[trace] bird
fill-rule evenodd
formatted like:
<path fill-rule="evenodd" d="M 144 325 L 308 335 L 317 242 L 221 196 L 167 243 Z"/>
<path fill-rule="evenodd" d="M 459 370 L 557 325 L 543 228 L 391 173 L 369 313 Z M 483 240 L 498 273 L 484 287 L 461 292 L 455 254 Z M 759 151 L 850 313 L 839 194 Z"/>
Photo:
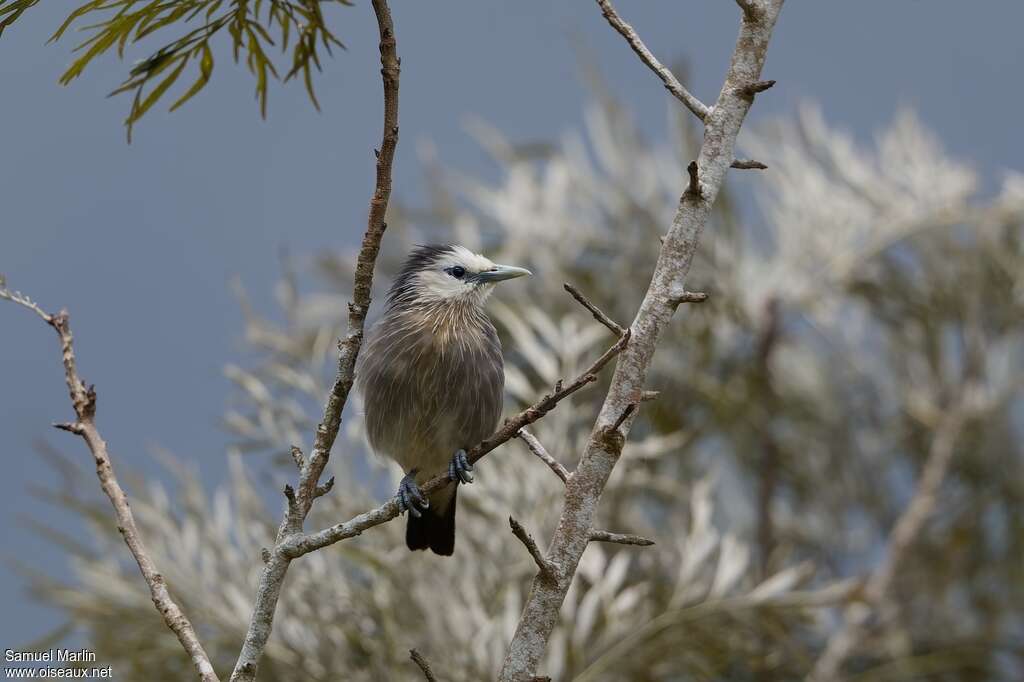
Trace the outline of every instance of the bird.
<path fill-rule="evenodd" d="M 401 514 L 407 511 L 406 544 L 410 550 L 430 550 L 439 556 L 451 556 L 454 551 L 457 486 L 474 481 L 465 451 L 495 432 L 501 413 L 504 388 L 504 364 L 500 339 L 483 306 L 498 282 L 533 274 L 525 268 L 497 264 L 461 245 L 419 245 L 409 254 L 389 289 L 383 314 L 370 329 L 356 364 L 356 383 L 363 400 L 365 431 L 371 450 L 400 464 L 404 474 L 395 497 Z M 424 496 L 419 486 L 430 478 L 446 472 L 452 484 Z"/>

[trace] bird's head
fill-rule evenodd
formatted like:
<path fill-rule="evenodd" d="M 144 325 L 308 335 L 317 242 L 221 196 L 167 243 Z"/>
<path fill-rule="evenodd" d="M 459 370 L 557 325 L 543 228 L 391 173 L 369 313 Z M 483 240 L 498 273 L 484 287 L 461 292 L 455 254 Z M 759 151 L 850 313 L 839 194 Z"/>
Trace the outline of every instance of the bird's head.
<path fill-rule="evenodd" d="M 389 294 L 389 305 L 417 305 L 470 304 L 481 305 L 492 292 L 494 283 L 531 274 L 529 270 L 519 267 L 495 264 L 485 257 L 459 245 L 428 245 L 418 247 L 411 252 L 394 283 Z"/>

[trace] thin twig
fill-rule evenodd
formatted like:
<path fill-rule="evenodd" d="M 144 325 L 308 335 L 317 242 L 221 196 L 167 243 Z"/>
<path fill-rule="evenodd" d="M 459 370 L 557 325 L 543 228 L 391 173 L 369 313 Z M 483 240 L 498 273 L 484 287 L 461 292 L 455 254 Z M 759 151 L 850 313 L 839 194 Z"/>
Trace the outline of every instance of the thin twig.
<path fill-rule="evenodd" d="M 614 543 L 638 546 L 651 546 L 656 545 L 654 541 L 635 534 L 623 534 L 613 533 L 606 531 L 592 530 L 589 536 L 589 541 L 594 541 Z"/>
<path fill-rule="evenodd" d="M 776 84 L 776 80 L 768 80 L 766 81 L 757 81 L 741 88 L 741 93 L 743 96 L 752 98 L 755 95 L 765 91 L 771 88 Z"/>
<path fill-rule="evenodd" d="M 168 627 L 172 630 L 187 653 L 203 682 L 219 682 L 209 658 L 201 644 L 190 621 L 170 595 L 164 578 L 155 565 L 142 539 L 130 508 L 127 496 L 118 481 L 105 442 L 95 425 L 96 393 L 91 386 L 87 388 L 78 373 L 68 313 L 63 310 L 55 315 L 48 314 L 26 296 L 16 292 L 9 292 L 0 278 L 0 299 L 9 300 L 33 311 L 55 330 L 60 340 L 66 382 L 76 417 L 76 422 L 55 424 L 56 427 L 82 437 L 94 457 L 96 471 L 101 487 L 114 508 L 118 529 L 137 564 L 149 588 L 152 601 Z"/>
<path fill-rule="evenodd" d="M 669 69 L 660 62 L 646 46 L 631 25 L 625 22 L 616 11 L 609 0 L 597 0 L 597 4 L 601 7 L 603 15 L 610 25 L 625 38 L 632 49 L 640 58 L 662 81 L 669 92 L 678 99 L 695 115 L 703 122 L 707 121 L 710 112 L 709 108 L 687 90 Z"/>
<path fill-rule="evenodd" d="M 768 166 L 761 162 L 751 159 L 744 160 L 736 159 L 731 164 L 730 168 L 745 170 L 764 170 L 768 168 Z"/>
<path fill-rule="evenodd" d="M 345 337 L 340 341 L 337 374 L 325 406 L 322 421 L 317 427 L 310 456 L 300 469 L 295 505 L 291 504 L 280 525 L 274 549 L 261 574 L 253 610 L 243 646 L 231 677 L 231 682 L 252 682 L 256 677 L 258 664 L 271 632 L 274 614 L 283 581 L 294 555 L 282 550 L 286 541 L 302 534 L 303 524 L 315 499 L 330 490 L 331 482 L 321 486 L 318 481 L 326 466 L 340 427 L 342 413 L 355 378 L 355 363 L 362 344 L 365 319 L 370 305 L 374 270 L 386 224 L 385 217 L 391 192 L 393 160 L 398 139 L 398 105 L 400 66 L 392 18 L 387 0 L 371 0 L 378 25 L 384 104 L 382 142 L 376 157 L 375 189 L 370 201 L 366 229 L 357 258 L 353 286 L 353 300 L 349 305 L 348 323 Z"/>
<path fill-rule="evenodd" d="M 708 294 L 701 292 L 682 291 L 681 293 L 670 295 L 670 303 L 674 305 L 679 305 L 683 303 L 702 303 L 708 301 Z"/>
<path fill-rule="evenodd" d="M 427 682 L 438 682 L 427 660 L 414 648 L 409 650 L 410 657 L 422 671 Z"/>
<path fill-rule="evenodd" d="M 537 438 L 525 429 L 522 429 L 516 434 L 527 446 L 530 451 L 540 459 L 561 479 L 563 483 L 567 483 L 571 475 L 566 468 L 551 455 L 547 451 Z"/>
<path fill-rule="evenodd" d="M 513 533 L 522 543 L 530 554 L 539 568 L 541 575 L 546 576 L 551 578 L 555 577 L 556 567 L 545 557 L 533 538 L 516 519 L 510 516 L 509 523 Z"/>
<path fill-rule="evenodd" d="M 590 311 L 595 319 L 610 330 L 617 336 L 621 336 L 624 330 L 624 328 L 618 324 L 602 311 L 579 291 L 576 287 L 569 283 L 564 283 L 564 288 L 573 298 Z"/>

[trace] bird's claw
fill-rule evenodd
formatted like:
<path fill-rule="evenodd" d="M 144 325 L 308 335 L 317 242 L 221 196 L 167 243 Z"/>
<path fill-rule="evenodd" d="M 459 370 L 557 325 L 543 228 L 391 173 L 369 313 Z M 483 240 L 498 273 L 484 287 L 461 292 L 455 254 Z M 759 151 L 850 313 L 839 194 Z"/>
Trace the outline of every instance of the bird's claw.
<path fill-rule="evenodd" d="M 429 502 L 419 488 L 415 479 L 416 469 L 406 474 L 400 482 L 396 498 L 400 513 L 407 511 L 414 517 L 419 518 L 423 515 L 421 511 L 429 508 Z"/>
<path fill-rule="evenodd" d="M 473 466 L 469 463 L 465 449 L 459 449 L 452 459 L 449 465 L 448 476 L 450 480 L 459 483 L 469 484 L 473 482 L 473 477 L 469 472 L 473 471 Z"/>

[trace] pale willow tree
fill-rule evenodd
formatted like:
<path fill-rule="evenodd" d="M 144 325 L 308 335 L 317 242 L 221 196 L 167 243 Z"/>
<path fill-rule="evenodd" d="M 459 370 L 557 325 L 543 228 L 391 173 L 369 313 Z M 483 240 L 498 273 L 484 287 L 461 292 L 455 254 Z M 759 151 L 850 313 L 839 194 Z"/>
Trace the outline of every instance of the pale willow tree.
<path fill-rule="evenodd" d="M 709 216 L 729 168 L 760 168 L 763 164 L 734 160 L 735 141 L 755 97 L 775 83 L 759 80 L 767 49 L 784 0 L 737 0 L 741 15 L 739 35 L 723 85 L 712 107 L 699 102 L 656 59 L 606 0 L 597 0 L 604 17 L 671 92 L 705 127 L 697 159 L 689 163 L 675 215 L 663 237 L 651 278 L 632 323 L 621 327 L 568 284 L 565 289 L 616 337 L 614 343 L 573 379 L 557 380 L 552 389 L 466 453 L 472 464 L 515 436 L 524 439 L 564 485 L 560 518 L 544 553 L 519 522 L 509 517 L 512 532 L 528 551 L 537 567 L 503 659 L 498 679 L 508 682 L 533 678 L 546 652 L 585 552 L 592 542 L 646 546 L 654 543 L 643 537 L 600 530 L 595 524 L 598 502 L 618 462 L 641 403 L 655 396 L 644 388 L 661 338 L 679 305 L 706 300 L 706 295 L 686 291 L 684 284 Z M 262 566 L 241 650 L 231 672 L 232 682 L 254 681 L 267 647 L 287 574 L 296 560 L 392 520 L 400 514 L 395 501 L 313 532 L 305 526 L 316 502 L 330 493 L 336 479 L 321 481 L 338 434 L 354 376 L 391 189 L 391 167 L 398 136 L 398 93 L 400 68 L 393 22 L 387 0 L 372 0 L 379 29 L 384 99 L 383 130 L 366 230 L 356 262 L 346 328 L 338 343 L 338 368 L 307 455 L 294 444 L 290 453 L 298 471 L 296 484 L 283 486 L 287 504 L 272 543 L 261 549 Z M 223 3 L 216 0 L 151 3 L 90 1 L 73 11 L 54 38 L 81 18 L 106 13 L 104 19 L 85 28 L 93 34 L 78 48 L 85 51 L 64 76 L 65 81 L 78 76 L 94 57 L 137 41 L 154 32 L 196 20 L 201 24 L 137 65 L 118 92 L 135 92 L 127 129 L 167 92 L 190 62 L 199 62 L 199 79 L 172 105 L 173 109 L 205 86 L 213 69 L 209 39 L 225 30 L 232 38 L 236 62 L 244 46 L 264 107 L 268 74 L 278 75 L 262 44 L 273 44 L 268 28 L 277 29 L 286 48 L 291 29 L 301 32 L 289 77 L 303 70 L 312 97 L 309 63 L 315 60 L 316 39 L 331 44 L 316 2 Z M 59 336 L 67 386 L 75 417 L 57 427 L 81 437 L 93 456 L 100 485 L 114 509 L 117 526 L 148 587 L 153 604 L 204 682 L 219 680 L 209 653 L 150 552 L 118 479 L 96 420 L 97 393 L 79 374 L 67 311 L 51 315 L 25 296 L 2 287 L 0 296 L 37 313 Z M 565 471 L 524 428 L 541 420 L 561 402 L 593 382 L 613 359 L 614 369 L 603 402 L 573 472 Z M 0 4 L 0 31 L 8 27 L 39 0 L 13 0 Z M 426 494 L 452 483 L 440 474 L 421 487 Z M 429 664 L 413 650 L 412 658 L 431 679 Z"/>
<path fill-rule="evenodd" d="M 971 418 L 957 438 L 940 500 L 912 547 L 899 550 L 897 575 L 861 644 L 845 658 L 844 673 L 864 679 L 1015 680 L 1023 668 L 1014 643 L 1024 604 L 1016 558 L 1024 549 L 1020 436 L 1021 314 L 1024 310 L 1024 179 L 1010 175 L 995 195 L 977 197 L 978 177 L 968 165 L 947 156 L 910 113 L 900 113 L 870 150 L 828 126 L 811 106 L 796 117 L 744 135 L 742 148 L 771 164 L 758 218 L 741 222 L 723 195 L 693 275 L 713 283 L 712 298 L 668 334 L 669 353 L 657 356 L 648 385 L 661 393 L 629 442 L 602 498 L 601 527 L 630 530 L 658 543 L 647 549 L 595 544 L 587 549 L 540 668 L 554 680 L 798 679 L 811 673 L 850 608 L 866 608 L 862 581 L 878 571 L 892 527 L 902 517 L 947 406 L 966 369 L 960 339 L 976 335 L 986 350 L 973 379 Z M 420 149 L 432 198 L 427 206 L 396 208 L 379 268 L 390 275 L 411 243 L 458 240 L 545 273 L 528 281 L 529 295 L 494 301 L 507 349 L 510 410 L 528 403 L 560 377 L 574 375 L 601 351 L 608 333 L 562 292 L 561 281 L 578 282 L 610 315 L 621 315 L 670 214 L 685 160 L 692 157 L 692 130 L 674 112 L 659 144 L 647 144 L 622 107 L 608 101 L 587 110 L 585 130 L 568 132 L 551 147 L 519 147 L 479 121 L 470 128 L 503 169 L 500 180 L 487 183 L 441 166 L 428 143 Z M 264 679 L 354 680 L 417 679 L 406 650 L 417 646 L 441 680 L 491 680 L 502 661 L 536 567 L 506 529 L 510 513 L 541 538 L 551 532 L 563 483 L 518 442 L 489 459 L 465 499 L 458 563 L 429 557 L 407 562 L 399 527 L 392 523 L 307 558 L 292 570 L 260 674 Z M 296 276 L 288 262 L 277 290 L 281 313 L 260 315 L 244 298 L 246 340 L 263 360 L 225 370 L 239 390 L 224 422 L 237 437 L 229 482 L 212 489 L 169 457 L 179 484 L 171 490 L 154 481 L 132 501 L 141 527 L 170 583 L 196 586 L 182 597 L 212 651 L 225 652 L 244 635 L 257 568 L 251 558 L 272 540 L 276 525 L 253 475 L 259 461 L 278 489 L 290 474 L 289 448 L 311 431 L 311 412 L 323 393 L 352 273 L 350 253 L 316 258 L 317 285 Z M 33 587 L 130 679 L 180 680 L 181 653 L 154 617 L 148 595 L 122 561 L 103 506 L 91 500 L 84 473 L 68 476 L 58 499 L 88 515 L 96 534 L 96 549 L 67 543 L 80 585 L 62 585 L 34 576 Z M 312 514 L 315 524 L 352 516 L 394 489 L 397 472 L 366 454 L 355 404 L 330 465 L 337 487 Z M 586 441 L 601 391 L 591 389 L 560 406 L 530 431 L 566 468 Z M 773 308 L 779 321 L 773 348 L 766 349 L 765 325 Z"/>
<path fill-rule="evenodd" d="M 713 231 L 694 264 L 693 280 L 706 284 L 712 300 L 666 330 L 650 369 L 640 420 L 603 492 L 597 527 L 634 532 L 659 544 L 650 549 L 591 543 L 561 601 L 539 669 L 554 679 L 793 679 L 857 674 L 863 679 L 1019 679 L 1022 594 L 1015 557 L 1021 556 L 1020 346 L 1023 182 L 1011 175 L 996 196 L 976 197 L 976 174 L 947 157 L 911 117 L 903 115 L 869 152 L 807 112 L 797 121 L 747 137 L 744 148 L 770 164 L 761 224 L 740 225 L 720 198 Z M 593 388 L 576 394 L 534 425 L 524 442 L 489 457 L 460 519 L 465 559 L 458 564 L 424 556 L 425 571 L 406 560 L 395 523 L 305 557 L 291 569 L 260 667 L 260 679 L 413 679 L 420 674 L 404 654 L 411 645 L 425 653 L 439 679 L 490 680 L 504 664 L 538 568 L 504 527 L 510 514 L 541 538 L 551 536 L 562 496 L 561 474 L 593 440 L 590 427 L 603 393 Z M 616 320 L 629 319 L 683 186 L 699 193 L 683 170 L 696 151 L 688 125 L 672 127 L 669 144 L 648 148 L 620 109 L 608 104 L 589 112 L 586 135 L 570 134 L 539 159 L 480 125 L 476 130 L 506 171 L 500 183 L 481 183 L 429 164 L 436 201 L 424 211 L 395 211 L 380 268 L 387 273 L 411 242 L 452 239 L 527 263 L 546 276 L 532 280 L 530 296 L 497 308 L 509 350 L 509 392 L 523 407 L 561 378 L 578 375 L 607 344 L 608 333 L 561 291 L 561 281 L 573 281 Z M 156 486 L 132 501 L 141 531 L 169 584 L 197 586 L 179 596 L 220 670 L 234 664 L 229 653 L 246 632 L 260 549 L 273 545 L 277 528 L 252 481 L 254 454 L 233 454 L 231 483 L 213 491 L 183 471 L 176 494 Z M 290 276 L 279 287 L 286 322 L 278 325 L 250 311 L 246 337 L 266 358 L 259 366 L 227 369 L 241 390 L 226 423 L 239 437 L 239 450 L 273 451 L 290 467 L 289 449 L 314 428 L 309 416 L 330 387 L 323 384 L 353 276 L 348 255 L 322 261 L 329 291 L 306 295 Z M 37 587 L 134 679 L 180 679 L 184 661 L 155 618 L 145 591 L 117 560 L 106 511 L 69 487 L 60 499 L 91 514 L 102 550 L 72 546 L 86 593 L 39 580 Z M 348 419 L 339 444 L 349 456 L 330 460 L 336 490 L 318 500 L 309 521 L 318 527 L 360 513 L 379 500 L 364 482 L 387 474 L 353 455 L 362 449 L 358 419 Z M 659 69 L 667 86 L 704 120 L 709 113 Z M 288 481 L 289 470 L 272 469 L 274 480 Z M 529 449 L 557 462 L 547 468 Z"/>

